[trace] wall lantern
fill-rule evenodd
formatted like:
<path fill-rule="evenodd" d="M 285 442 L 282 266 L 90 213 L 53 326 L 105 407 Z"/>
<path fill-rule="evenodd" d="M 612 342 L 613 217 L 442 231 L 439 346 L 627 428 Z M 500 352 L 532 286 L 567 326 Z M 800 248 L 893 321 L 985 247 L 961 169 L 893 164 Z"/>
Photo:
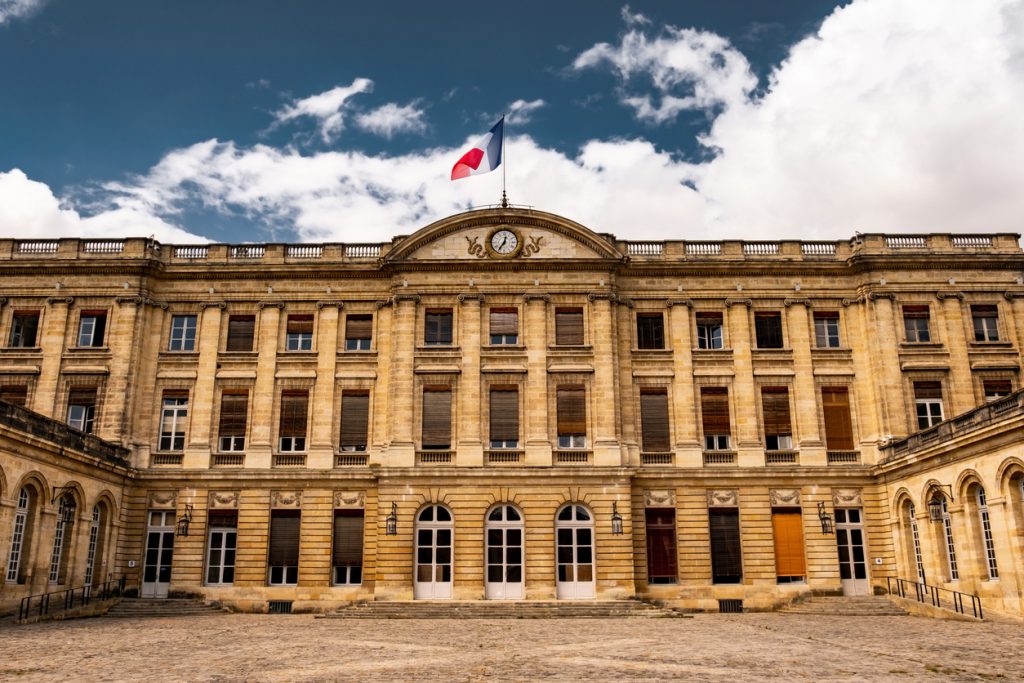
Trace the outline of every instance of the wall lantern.
<path fill-rule="evenodd" d="M 818 518 L 821 526 L 821 530 L 823 534 L 831 535 L 833 532 L 833 520 L 826 510 L 824 501 L 818 501 L 817 506 Z"/>
<path fill-rule="evenodd" d="M 617 510 L 617 502 L 613 502 L 613 509 L 611 517 L 611 526 L 613 535 L 623 535 L 623 520 L 621 515 Z"/>
<path fill-rule="evenodd" d="M 185 504 L 185 514 L 178 519 L 177 526 L 176 535 L 187 537 L 189 534 L 189 529 L 192 519 L 192 514 L 195 507 L 191 504 Z"/>
<path fill-rule="evenodd" d="M 391 536 L 397 535 L 397 506 L 395 502 L 393 502 L 390 514 L 386 518 L 386 535 Z"/>
<path fill-rule="evenodd" d="M 954 498 L 951 485 L 947 485 L 933 484 L 930 490 L 930 497 L 927 505 L 930 521 L 937 522 L 943 521 L 947 513 L 945 503 L 945 493 L 943 489 L 949 489 L 949 500 L 953 502 Z"/>
<path fill-rule="evenodd" d="M 74 485 L 68 484 L 55 491 L 51 499 L 51 504 L 61 501 L 60 509 L 60 522 L 65 525 L 69 525 L 74 523 L 75 516 Z"/>

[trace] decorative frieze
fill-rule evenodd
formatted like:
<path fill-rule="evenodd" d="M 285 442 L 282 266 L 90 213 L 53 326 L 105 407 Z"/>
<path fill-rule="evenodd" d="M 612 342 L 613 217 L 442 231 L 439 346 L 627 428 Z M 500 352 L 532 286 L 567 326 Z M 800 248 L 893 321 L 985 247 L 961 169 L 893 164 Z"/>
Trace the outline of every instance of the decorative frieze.
<path fill-rule="evenodd" d="M 674 508 L 676 504 L 676 496 L 674 490 L 644 490 L 644 503 L 646 508 Z"/>
<path fill-rule="evenodd" d="M 301 509 L 301 491 L 295 490 L 293 491 L 273 491 L 271 494 L 271 509 Z"/>
<path fill-rule="evenodd" d="M 238 491 L 210 491 L 208 498 L 208 509 L 238 509 L 239 494 Z"/>
<path fill-rule="evenodd" d="M 834 488 L 832 491 L 832 501 L 834 507 L 863 507 L 862 489 L 858 488 Z"/>
<path fill-rule="evenodd" d="M 177 492 L 173 491 L 153 491 L 149 493 L 147 504 L 149 509 L 176 509 Z"/>
<path fill-rule="evenodd" d="M 801 502 L 801 493 L 799 488 L 781 488 L 779 489 L 769 489 L 769 496 L 771 507 L 799 506 Z"/>
<path fill-rule="evenodd" d="M 707 491 L 707 499 L 708 507 L 738 507 L 738 491 L 734 489 L 715 489 Z"/>
<path fill-rule="evenodd" d="M 361 491 L 335 491 L 333 496 L 335 509 L 363 509 L 365 506 L 365 492 Z"/>

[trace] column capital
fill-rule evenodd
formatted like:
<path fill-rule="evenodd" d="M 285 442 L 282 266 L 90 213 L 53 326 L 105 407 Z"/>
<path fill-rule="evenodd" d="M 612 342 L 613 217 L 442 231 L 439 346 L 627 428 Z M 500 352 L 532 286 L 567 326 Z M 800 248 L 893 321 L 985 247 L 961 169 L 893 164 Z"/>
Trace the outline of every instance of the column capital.
<path fill-rule="evenodd" d="M 724 303 L 728 309 L 734 305 L 743 305 L 749 308 L 753 306 L 752 300 L 748 298 L 727 298 Z"/>
<path fill-rule="evenodd" d="M 587 295 L 589 301 L 608 300 L 606 301 L 612 302 L 618 300 L 614 292 L 592 292 Z"/>
<path fill-rule="evenodd" d="M 283 302 L 279 301 L 261 301 L 257 303 L 257 308 L 261 309 L 268 308 L 273 308 L 284 309 L 285 306 Z"/>
<path fill-rule="evenodd" d="M 315 304 L 318 310 L 322 309 L 326 307 L 331 307 L 336 308 L 340 310 L 344 307 L 344 303 L 342 301 L 332 300 L 326 301 L 319 301 Z"/>
<path fill-rule="evenodd" d="M 865 299 L 864 295 L 860 295 L 854 298 L 843 298 L 841 302 L 844 307 L 852 306 L 850 305 L 864 303 Z"/>
<path fill-rule="evenodd" d="M 7 298 L 5 297 L 0 297 L 0 307 L 1 307 L 7 302 Z"/>
<path fill-rule="evenodd" d="M 420 296 L 415 293 L 397 293 L 392 297 L 395 304 L 410 302 L 416 304 L 420 303 Z"/>
<path fill-rule="evenodd" d="M 224 301 L 205 301 L 199 303 L 199 309 L 204 310 L 207 308 L 216 308 L 222 310 L 227 309 L 227 303 Z"/>
<path fill-rule="evenodd" d="M 940 301 L 942 300 L 954 298 L 962 301 L 965 299 L 965 295 L 961 292 L 955 291 L 938 291 L 935 295 Z"/>
<path fill-rule="evenodd" d="M 68 296 L 66 297 L 48 297 L 46 301 L 48 305 L 61 304 L 71 305 L 75 298 Z"/>
<path fill-rule="evenodd" d="M 627 297 L 618 297 L 612 300 L 615 302 L 630 309 L 634 308 L 634 304 L 633 300 Z"/>
<path fill-rule="evenodd" d="M 807 308 L 812 308 L 812 301 L 808 298 L 786 298 L 783 303 L 785 307 L 789 307 L 793 305 L 798 304 L 805 306 Z"/>
<path fill-rule="evenodd" d="M 484 295 L 478 292 L 469 292 L 467 293 L 462 293 L 457 296 L 457 300 L 461 303 L 470 302 L 474 302 L 482 304 L 484 301 Z"/>
<path fill-rule="evenodd" d="M 379 310 L 387 306 L 391 306 L 394 302 L 390 297 L 385 299 L 377 300 L 374 303 L 376 309 Z"/>
<path fill-rule="evenodd" d="M 693 308 L 694 304 L 694 300 L 687 298 L 680 298 L 676 299 L 671 299 L 666 302 L 666 307 L 670 309 L 676 306 L 684 306 L 688 308 Z"/>
<path fill-rule="evenodd" d="M 1006 299 L 1011 301 L 1015 299 L 1024 299 L 1024 291 L 1007 291 L 1003 293 Z"/>
<path fill-rule="evenodd" d="M 541 301 L 545 303 L 550 303 L 551 299 L 550 295 L 546 293 L 542 292 L 528 292 L 523 294 L 523 300 L 528 303 L 532 301 Z"/>
<path fill-rule="evenodd" d="M 886 299 L 894 302 L 896 298 L 895 294 L 891 292 L 878 292 L 872 291 L 867 293 L 867 300 L 872 301 L 882 299 Z"/>

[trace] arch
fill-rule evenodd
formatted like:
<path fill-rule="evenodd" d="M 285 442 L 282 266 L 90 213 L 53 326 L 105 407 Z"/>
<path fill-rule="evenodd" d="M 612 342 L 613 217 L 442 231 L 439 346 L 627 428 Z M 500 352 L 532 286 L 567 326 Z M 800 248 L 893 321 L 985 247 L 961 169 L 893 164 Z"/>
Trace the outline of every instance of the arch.
<path fill-rule="evenodd" d="M 969 498 L 969 490 L 972 485 L 984 486 L 981 475 L 975 470 L 970 468 L 960 472 L 953 487 L 956 496 L 965 500 Z"/>
<path fill-rule="evenodd" d="M 559 507 L 555 512 L 556 592 L 558 599 L 594 598 L 596 583 L 595 556 L 595 522 L 592 510 L 586 505 L 580 502 L 569 502 Z"/>
<path fill-rule="evenodd" d="M 0 466 L 0 499 L 3 498 L 7 491 L 7 486 L 5 473 L 1 463 Z"/>
<path fill-rule="evenodd" d="M 996 484 L 1001 495 L 1005 495 L 1011 492 L 1012 488 L 1011 481 L 1019 476 L 1024 476 L 1024 460 L 1015 456 L 1011 456 L 1002 461 L 996 472 Z"/>
<path fill-rule="evenodd" d="M 892 513 L 898 517 L 906 501 L 910 501 L 912 505 L 914 501 L 912 494 L 905 486 L 901 486 L 896 492 L 893 497 L 892 504 Z"/>
<path fill-rule="evenodd" d="M 32 486 L 39 497 L 39 503 L 44 507 L 49 507 L 50 491 L 50 487 L 44 475 L 37 470 L 33 470 L 24 474 L 20 479 L 15 490 L 19 490 L 25 486 Z"/>
<path fill-rule="evenodd" d="M 423 506 L 416 512 L 414 526 L 413 560 L 414 572 L 413 577 L 414 599 L 446 599 L 452 597 L 455 518 L 453 512 L 448 506 L 438 503 L 430 503 Z"/>
<path fill-rule="evenodd" d="M 27 574 L 36 546 L 39 514 L 42 509 L 45 492 L 45 484 L 41 484 L 38 479 L 27 475 L 19 483 L 15 511 L 12 520 L 10 544 L 8 550 L 7 563 L 4 568 L 6 583 L 26 584 Z"/>
<path fill-rule="evenodd" d="M 931 478 L 922 487 L 919 499 L 926 505 L 931 500 L 934 495 L 939 494 L 941 498 L 946 499 L 948 504 L 948 493 L 941 483 L 937 479 Z"/>
<path fill-rule="evenodd" d="M 108 514 L 111 514 L 111 520 L 114 518 L 118 511 L 118 507 L 116 499 L 113 493 L 108 489 L 103 489 L 98 493 L 93 502 L 94 505 L 99 504 L 104 504 L 107 508 Z"/>

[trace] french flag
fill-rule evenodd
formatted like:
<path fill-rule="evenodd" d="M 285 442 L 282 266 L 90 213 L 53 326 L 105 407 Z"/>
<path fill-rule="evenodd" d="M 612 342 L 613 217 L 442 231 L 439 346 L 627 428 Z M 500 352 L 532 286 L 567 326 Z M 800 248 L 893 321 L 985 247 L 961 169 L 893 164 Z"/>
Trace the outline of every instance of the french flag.
<path fill-rule="evenodd" d="M 460 158 L 454 166 L 451 173 L 451 181 L 493 171 L 500 165 L 502 160 L 503 132 L 504 116 L 475 145 Z"/>

